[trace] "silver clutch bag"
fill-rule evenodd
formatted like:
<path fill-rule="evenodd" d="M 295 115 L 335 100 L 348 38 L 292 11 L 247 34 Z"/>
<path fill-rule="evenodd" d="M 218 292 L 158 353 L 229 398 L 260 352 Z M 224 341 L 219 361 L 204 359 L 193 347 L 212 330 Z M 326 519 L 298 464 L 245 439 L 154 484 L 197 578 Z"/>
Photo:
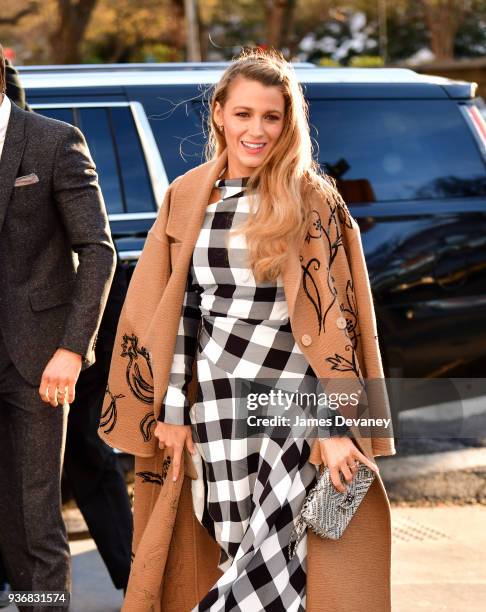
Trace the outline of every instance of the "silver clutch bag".
<path fill-rule="evenodd" d="M 337 491 L 331 480 L 329 467 L 325 467 L 316 484 L 305 499 L 301 510 L 290 535 L 288 550 L 290 559 L 294 556 L 296 548 L 304 535 L 308 526 L 319 536 L 335 540 L 340 538 L 348 524 L 368 490 L 375 477 L 375 472 L 371 470 L 361 462 L 350 484 L 346 484 L 348 490 L 344 493 Z"/>

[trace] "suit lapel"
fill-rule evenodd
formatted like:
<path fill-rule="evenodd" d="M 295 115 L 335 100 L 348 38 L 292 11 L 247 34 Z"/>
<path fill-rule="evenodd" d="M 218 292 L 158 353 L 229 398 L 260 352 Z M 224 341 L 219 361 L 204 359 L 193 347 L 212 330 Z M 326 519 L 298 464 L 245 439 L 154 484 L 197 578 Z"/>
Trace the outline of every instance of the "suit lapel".
<path fill-rule="evenodd" d="M 26 141 L 25 134 L 25 120 L 24 111 L 20 109 L 12 102 L 11 111 L 0 163 L 0 231 L 2 229 L 8 205 L 14 185 L 18 169 L 20 165 Z"/>

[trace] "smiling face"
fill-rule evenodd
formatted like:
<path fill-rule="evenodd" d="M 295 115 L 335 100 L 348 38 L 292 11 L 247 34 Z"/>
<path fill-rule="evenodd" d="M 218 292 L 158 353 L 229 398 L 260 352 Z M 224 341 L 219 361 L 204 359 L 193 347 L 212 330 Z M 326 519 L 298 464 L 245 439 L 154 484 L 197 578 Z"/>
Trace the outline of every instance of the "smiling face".
<path fill-rule="evenodd" d="M 284 124 L 285 101 L 280 88 L 276 86 L 266 86 L 257 81 L 251 80 L 238 76 L 229 87 L 229 93 L 223 108 L 217 101 L 214 110 L 214 118 L 217 126 L 224 126 L 224 134 L 228 151 L 228 170 L 226 178 L 237 178 L 251 175 L 254 168 L 258 167 L 275 146 L 282 132 Z"/>

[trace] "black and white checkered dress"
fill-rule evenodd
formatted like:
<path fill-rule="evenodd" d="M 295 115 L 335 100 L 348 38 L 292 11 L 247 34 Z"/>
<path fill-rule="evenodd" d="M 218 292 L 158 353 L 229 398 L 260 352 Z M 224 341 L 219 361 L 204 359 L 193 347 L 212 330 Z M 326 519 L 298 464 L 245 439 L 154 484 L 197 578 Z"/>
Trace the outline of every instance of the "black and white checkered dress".
<path fill-rule="evenodd" d="M 194 251 L 184 301 L 169 384 L 158 419 L 167 423 L 192 425 L 193 437 L 198 453 L 193 460 L 201 478 L 193 482 L 193 500 L 196 516 L 221 546 L 219 567 L 224 573 L 194 610 L 297 612 L 305 610 L 307 537 L 301 541 L 293 558 L 289 561 L 287 551 L 290 532 L 305 497 L 316 481 L 317 470 L 308 460 L 311 448 L 307 430 L 300 436 L 236 436 L 234 430 L 238 399 L 238 379 L 275 379 L 284 388 L 315 389 L 317 379 L 292 335 L 282 280 L 257 284 L 246 260 L 246 244 L 243 236 L 231 236 L 227 248 L 228 230 L 244 221 L 251 202 L 245 192 L 247 178 L 218 180 L 214 185 L 222 191 L 220 200 L 207 206 L 205 217 Z M 190 409 L 186 395 L 194 358 L 197 359 L 198 391 L 196 401 Z"/>

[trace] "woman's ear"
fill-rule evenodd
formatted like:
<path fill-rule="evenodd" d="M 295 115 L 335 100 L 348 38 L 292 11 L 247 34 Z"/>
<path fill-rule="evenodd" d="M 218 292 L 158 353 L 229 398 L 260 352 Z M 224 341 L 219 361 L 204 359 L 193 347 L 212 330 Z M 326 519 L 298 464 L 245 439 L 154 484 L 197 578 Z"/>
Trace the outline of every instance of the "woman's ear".
<path fill-rule="evenodd" d="M 213 113 L 213 117 L 214 121 L 218 126 L 222 124 L 223 122 L 222 112 L 222 108 L 219 102 L 217 101 L 216 100 Z"/>

